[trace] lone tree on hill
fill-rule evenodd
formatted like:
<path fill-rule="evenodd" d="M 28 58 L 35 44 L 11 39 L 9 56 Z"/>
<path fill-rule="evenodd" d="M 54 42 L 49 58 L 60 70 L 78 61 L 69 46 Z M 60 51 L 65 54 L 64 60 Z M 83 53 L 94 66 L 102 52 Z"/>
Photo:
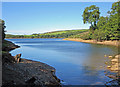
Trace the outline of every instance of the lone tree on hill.
<path fill-rule="evenodd" d="M 90 29 L 90 30 L 94 30 L 98 27 L 96 25 L 100 15 L 99 8 L 99 7 L 94 6 L 96 5 L 91 5 L 90 7 L 86 7 L 83 13 L 83 16 L 82 14 L 84 24 L 89 23 L 91 24 Z"/>

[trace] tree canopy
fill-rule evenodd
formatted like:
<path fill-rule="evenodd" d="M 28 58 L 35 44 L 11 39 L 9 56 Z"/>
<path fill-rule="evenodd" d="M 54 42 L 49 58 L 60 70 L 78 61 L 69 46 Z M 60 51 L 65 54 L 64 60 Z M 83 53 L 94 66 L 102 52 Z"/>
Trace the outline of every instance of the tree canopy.
<path fill-rule="evenodd" d="M 91 23 L 90 30 L 91 30 L 91 26 L 93 31 L 88 31 L 90 32 L 89 33 L 86 38 L 84 37 L 80 37 L 84 39 L 93 39 L 101 41 L 104 40 L 120 40 L 120 2 L 116 2 L 112 4 L 111 10 L 107 12 L 108 14 L 108 16 L 104 17 L 103 16 L 99 17 L 100 12 L 99 11 L 99 7 L 94 6 L 96 5 L 89 6 L 91 7 L 86 7 L 84 11 L 82 17 L 83 15 L 83 22 L 86 23 Z M 83 36 L 85 36 L 84 34 Z"/>
<path fill-rule="evenodd" d="M 99 11 L 99 7 L 94 6 L 96 5 L 91 5 L 90 7 L 86 7 L 84 11 L 82 17 L 83 15 L 83 19 L 84 25 L 86 23 L 90 23 L 91 24 L 90 28 L 94 30 L 96 29 L 96 24 L 99 18 L 100 12 Z"/>
<path fill-rule="evenodd" d="M 5 37 L 5 30 L 4 29 L 6 28 L 4 20 L 0 19 L 0 28 L 2 31 L 2 41 Z"/>

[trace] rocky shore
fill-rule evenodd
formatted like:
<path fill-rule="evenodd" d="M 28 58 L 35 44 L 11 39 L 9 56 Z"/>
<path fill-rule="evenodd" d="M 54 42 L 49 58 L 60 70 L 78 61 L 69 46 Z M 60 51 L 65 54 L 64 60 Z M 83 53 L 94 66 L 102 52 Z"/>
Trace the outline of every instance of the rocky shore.
<path fill-rule="evenodd" d="M 113 80 L 106 82 L 105 86 L 106 84 L 106 87 L 110 87 L 108 86 L 111 85 L 116 85 L 116 86 L 120 85 L 120 56 L 119 52 L 120 44 L 120 40 L 118 41 L 104 41 L 100 42 L 93 40 L 85 40 L 78 38 L 66 38 L 62 40 L 74 41 L 87 43 L 98 44 L 105 45 L 109 45 L 118 47 L 118 51 L 117 55 L 113 56 L 109 56 L 105 55 L 104 56 L 110 59 L 109 61 L 105 62 L 105 63 L 107 67 L 106 68 L 105 75 Z M 111 87 L 113 87 L 113 86 L 109 86 Z"/>
<path fill-rule="evenodd" d="M 65 40 L 74 41 L 87 43 L 97 44 L 108 45 L 117 46 L 117 48 L 120 44 L 120 41 L 103 41 L 99 42 L 101 41 L 89 40 L 85 40 L 78 38 L 64 38 L 66 39 L 62 39 Z"/>
<path fill-rule="evenodd" d="M 113 56 L 108 56 L 108 57 L 110 60 L 104 63 L 107 65 L 107 69 L 111 72 L 108 73 L 107 71 L 106 76 L 107 76 L 112 79 L 114 79 L 110 81 L 105 84 L 119 85 L 120 85 L 120 54 L 117 55 Z"/>
<path fill-rule="evenodd" d="M 60 79 L 57 78 L 55 74 L 56 69 L 44 63 L 39 62 L 25 59 L 21 58 L 21 54 L 17 54 L 16 56 L 12 56 L 9 52 L 10 51 L 19 47 L 19 46 L 16 45 L 11 42 L 7 41 L 3 41 L 2 56 L 2 86 L 4 87 L 13 86 L 11 87 L 18 85 L 26 85 L 28 87 L 41 86 L 39 87 L 55 86 L 60 86 Z"/>

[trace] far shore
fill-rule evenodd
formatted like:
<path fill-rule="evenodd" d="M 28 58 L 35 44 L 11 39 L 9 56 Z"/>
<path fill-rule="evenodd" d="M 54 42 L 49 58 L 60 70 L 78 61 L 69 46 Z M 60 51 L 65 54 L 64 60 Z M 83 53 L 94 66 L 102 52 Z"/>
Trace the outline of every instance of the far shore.
<path fill-rule="evenodd" d="M 118 42 L 117 40 L 113 41 L 102 41 L 102 42 L 94 40 L 85 40 L 78 38 L 64 38 L 66 39 L 61 39 L 63 40 L 74 41 L 87 43 L 97 44 L 108 45 L 117 46 L 117 48 L 120 44 L 120 39 Z"/>
<path fill-rule="evenodd" d="M 66 38 L 62 39 L 64 38 L 59 38 L 59 39 L 71 41 L 74 41 L 87 43 L 98 44 L 105 45 L 118 46 L 116 47 L 120 46 L 120 39 L 118 42 L 117 40 L 111 41 L 112 40 L 108 41 L 103 41 L 99 42 L 101 41 L 91 40 L 85 40 L 78 38 Z M 58 39 L 56 38 L 4 38 L 7 39 Z"/>
<path fill-rule="evenodd" d="M 56 38 L 4 38 L 7 39 L 58 39 Z M 57 38 L 60 39 L 64 39 L 62 38 Z"/>

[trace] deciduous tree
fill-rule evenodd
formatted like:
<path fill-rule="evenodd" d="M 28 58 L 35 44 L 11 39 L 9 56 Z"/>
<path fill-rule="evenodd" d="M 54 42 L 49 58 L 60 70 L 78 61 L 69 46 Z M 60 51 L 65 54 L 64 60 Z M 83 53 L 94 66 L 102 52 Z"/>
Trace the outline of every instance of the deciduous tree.
<path fill-rule="evenodd" d="M 97 28 L 96 25 L 100 15 L 99 8 L 99 7 L 94 6 L 96 5 L 91 5 L 90 7 L 86 7 L 83 13 L 83 16 L 82 14 L 84 24 L 89 23 L 91 24 L 90 28 L 94 30 Z"/>

